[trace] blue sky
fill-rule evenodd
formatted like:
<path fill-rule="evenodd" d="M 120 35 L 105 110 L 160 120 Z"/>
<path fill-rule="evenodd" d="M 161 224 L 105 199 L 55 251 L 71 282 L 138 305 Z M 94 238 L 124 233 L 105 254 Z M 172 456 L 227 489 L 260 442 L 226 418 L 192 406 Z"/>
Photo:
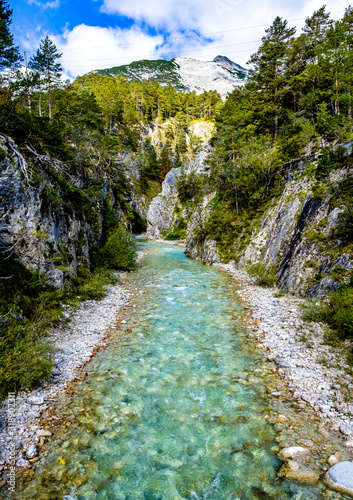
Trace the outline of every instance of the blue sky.
<path fill-rule="evenodd" d="M 29 57 L 34 53 L 42 39 L 48 34 L 63 54 L 61 62 L 66 76 L 74 77 L 92 70 L 126 64 L 138 59 L 170 59 L 174 57 L 190 57 L 202 60 L 211 60 L 218 54 L 225 55 L 234 61 L 244 66 L 252 53 L 257 49 L 266 28 L 272 21 L 278 15 L 288 20 L 290 26 L 296 26 L 299 32 L 306 18 L 322 5 L 321 1 L 313 0 L 290 0 L 286 2 L 278 0 L 179 0 L 8 0 L 13 12 L 12 30 L 22 53 L 26 51 Z M 326 5 L 333 18 L 341 18 L 348 3 L 338 0 L 328 0 Z"/>

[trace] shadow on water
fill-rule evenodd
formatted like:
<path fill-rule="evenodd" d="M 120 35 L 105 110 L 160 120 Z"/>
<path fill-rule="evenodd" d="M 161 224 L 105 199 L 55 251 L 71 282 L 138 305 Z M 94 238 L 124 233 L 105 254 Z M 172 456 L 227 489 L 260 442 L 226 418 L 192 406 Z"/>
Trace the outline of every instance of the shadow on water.
<path fill-rule="evenodd" d="M 65 410 L 65 418 L 70 424 L 68 430 L 57 437 L 45 457 L 40 459 L 34 478 L 21 491 L 22 499 L 163 500 L 194 499 L 205 500 L 240 499 L 320 499 L 320 490 L 277 480 L 276 473 L 280 464 L 276 454 L 278 448 L 276 429 L 269 423 L 271 412 L 266 394 L 266 380 L 271 376 L 262 355 L 250 345 L 243 327 L 236 319 L 242 311 L 242 306 L 234 300 L 234 288 L 226 274 L 186 258 L 182 248 L 141 241 L 137 245 L 145 254 L 140 268 L 128 276 L 127 282 L 137 308 L 125 312 L 129 335 L 115 340 L 111 346 L 97 355 L 89 365 L 90 376 L 81 383 Z"/>

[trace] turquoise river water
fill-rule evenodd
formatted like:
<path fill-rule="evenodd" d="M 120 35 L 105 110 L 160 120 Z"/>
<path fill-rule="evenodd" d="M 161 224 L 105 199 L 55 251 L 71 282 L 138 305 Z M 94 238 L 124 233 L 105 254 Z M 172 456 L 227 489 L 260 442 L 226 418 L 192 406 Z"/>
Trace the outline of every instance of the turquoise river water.
<path fill-rule="evenodd" d="M 79 384 L 65 411 L 65 417 L 73 422 L 68 429 L 57 436 L 46 454 L 36 463 L 37 469 L 33 478 L 20 492 L 22 499 L 106 500 L 160 500 L 197 499 L 202 500 L 249 499 L 320 499 L 319 490 L 276 479 L 276 475 L 280 462 L 277 457 L 278 446 L 275 427 L 269 423 L 271 411 L 265 378 L 273 376 L 265 366 L 264 355 L 256 351 L 243 326 L 237 319 L 244 309 L 236 300 L 235 288 L 227 274 L 187 258 L 180 247 L 141 241 L 137 244 L 145 253 L 138 270 L 127 277 L 128 286 L 135 295 L 133 302 L 137 307 L 124 313 L 132 333 L 116 339 L 109 347 L 99 353 L 88 365 L 90 375 Z"/>

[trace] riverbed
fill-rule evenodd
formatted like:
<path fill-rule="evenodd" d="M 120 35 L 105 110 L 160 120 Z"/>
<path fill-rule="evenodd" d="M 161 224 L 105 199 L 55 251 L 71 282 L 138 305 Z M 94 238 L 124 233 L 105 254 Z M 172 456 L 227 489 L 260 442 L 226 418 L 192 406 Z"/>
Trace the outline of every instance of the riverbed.
<path fill-rule="evenodd" d="M 113 333 L 110 345 L 87 364 L 89 375 L 78 384 L 76 392 L 63 408 L 63 429 L 44 451 L 29 482 L 18 491 L 23 499 L 77 500 L 86 499 L 166 499 L 175 500 L 187 498 L 214 500 L 231 499 L 320 499 L 323 492 L 322 485 L 309 486 L 277 478 L 277 472 L 282 463 L 277 457 L 280 439 L 279 426 L 274 424 L 279 413 L 268 393 L 277 383 L 263 352 L 256 348 L 256 341 L 249 338 L 248 331 L 239 319 L 245 310 L 237 299 L 236 285 L 224 272 L 187 259 L 182 248 L 141 241 L 139 247 L 144 253 L 140 268 L 125 279 L 135 306 L 134 310 L 127 308 L 115 338 Z"/>

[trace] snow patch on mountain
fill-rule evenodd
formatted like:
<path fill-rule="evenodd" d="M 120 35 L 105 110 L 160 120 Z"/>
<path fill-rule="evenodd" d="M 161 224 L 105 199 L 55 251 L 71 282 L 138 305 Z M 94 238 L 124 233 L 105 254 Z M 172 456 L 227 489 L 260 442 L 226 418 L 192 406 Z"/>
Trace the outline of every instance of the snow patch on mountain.
<path fill-rule="evenodd" d="M 179 73 L 182 84 L 191 91 L 194 91 L 199 94 L 205 91 L 215 90 L 219 92 L 224 99 L 228 93 L 233 91 L 235 86 L 244 84 L 246 80 L 247 71 L 225 57 L 217 56 L 214 61 L 202 61 L 186 58 L 175 58 L 174 61 L 177 66 L 177 72 Z"/>

